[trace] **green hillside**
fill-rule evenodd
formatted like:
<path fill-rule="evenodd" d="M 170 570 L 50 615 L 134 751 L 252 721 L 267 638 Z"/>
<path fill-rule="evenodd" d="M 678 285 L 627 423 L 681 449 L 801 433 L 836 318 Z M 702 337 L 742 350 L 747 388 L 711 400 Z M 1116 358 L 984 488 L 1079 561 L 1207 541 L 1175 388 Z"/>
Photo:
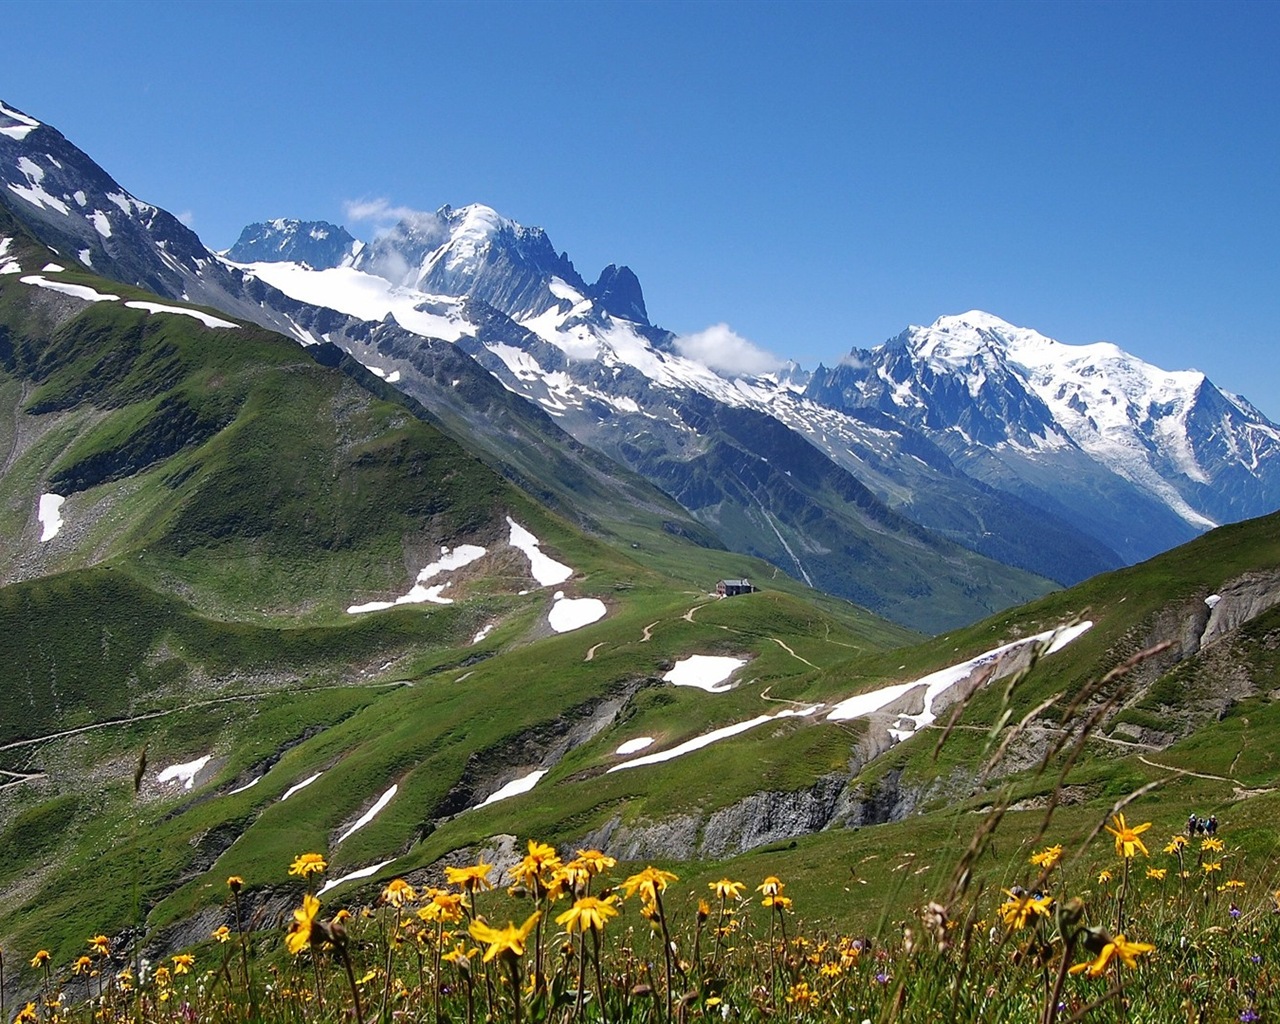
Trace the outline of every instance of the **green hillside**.
<path fill-rule="evenodd" d="M 874 930 L 908 919 L 923 899 L 950 895 L 957 862 L 993 809 L 1003 818 L 970 866 L 976 887 L 1007 885 L 1025 876 L 1028 849 L 1051 839 L 1095 857 L 1087 840 L 1118 802 L 1151 785 L 1131 809 L 1173 832 L 1191 810 L 1217 814 L 1242 850 L 1264 855 L 1276 834 L 1275 768 L 1280 515 L 1217 530 L 1180 549 L 929 640 L 772 573 L 761 562 L 692 544 L 646 514 L 585 534 L 486 467 L 420 409 L 329 348 L 308 349 L 249 325 L 208 328 L 190 317 L 84 300 L 0 277 L 0 633 L 5 639 L 0 687 L 0 941 L 72 958 L 90 933 L 139 930 L 157 954 L 199 939 L 224 915 L 225 877 L 239 874 L 264 929 L 297 897 L 284 868 L 300 851 L 324 851 L 333 877 L 376 869 L 332 891 L 331 901 L 362 901 L 396 873 L 422 881 L 484 849 L 501 858 L 530 838 L 676 866 L 687 880 L 784 872 L 813 917 Z M 1093 626 L 1033 667 L 979 686 L 899 744 L 889 738 L 915 710 L 909 684 L 1012 642 L 1082 620 Z M 448 599 L 350 615 L 347 606 L 404 595 L 423 566 L 466 544 L 485 552 L 446 576 Z M 900 683 L 905 694 L 889 712 L 832 722 L 826 713 L 855 695 Z M 733 660 L 713 692 L 663 679 L 694 656 Z M 511 542 L 510 517 L 568 574 L 544 586 L 529 554 Z M 715 601 L 715 580 L 746 575 L 762 584 L 759 593 Z M 63 495 L 58 534 L 42 542 L 39 497 Z M 135 293 L 75 270 L 44 276 L 128 298 Z M 587 622 L 556 619 L 561 609 L 601 611 Z M 528 791 L 485 803 L 522 778 Z"/>

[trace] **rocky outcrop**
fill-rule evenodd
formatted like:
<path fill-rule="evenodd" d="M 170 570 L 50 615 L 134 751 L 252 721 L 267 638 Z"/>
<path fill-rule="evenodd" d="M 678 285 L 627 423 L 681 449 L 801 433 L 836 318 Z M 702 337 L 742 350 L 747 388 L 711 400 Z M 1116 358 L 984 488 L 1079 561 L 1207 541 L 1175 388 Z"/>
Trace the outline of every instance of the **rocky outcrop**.
<path fill-rule="evenodd" d="M 684 814 L 657 821 L 624 822 L 620 814 L 581 838 L 577 846 L 606 849 L 618 859 L 636 861 L 663 859 L 685 860 L 726 858 L 760 847 L 835 828 L 853 828 L 900 820 L 915 812 L 922 803 L 940 794 L 950 783 L 934 781 L 915 785 L 905 781 L 901 769 L 894 769 L 876 781 L 853 784 L 851 776 L 841 772 L 820 777 L 810 788 L 796 791 L 759 791 L 708 815 Z"/>
<path fill-rule="evenodd" d="M 1218 594 L 1206 599 L 1207 617 L 1199 639 L 1199 648 L 1203 649 L 1223 636 L 1280 603 L 1280 569 L 1267 572 L 1248 573 L 1221 588 Z"/>

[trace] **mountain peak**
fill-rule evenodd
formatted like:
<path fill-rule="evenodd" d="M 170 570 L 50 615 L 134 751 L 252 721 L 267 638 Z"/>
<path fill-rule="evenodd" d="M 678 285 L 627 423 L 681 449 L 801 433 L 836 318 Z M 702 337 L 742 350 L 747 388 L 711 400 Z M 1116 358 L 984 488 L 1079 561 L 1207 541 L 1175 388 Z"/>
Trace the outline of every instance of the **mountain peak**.
<path fill-rule="evenodd" d="M 344 228 L 324 221 L 303 221 L 295 219 L 277 218 L 270 221 L 248 225 L 243 230 L 237 241 L 225 254 L 228 259 L 238 263 L 271 262 L 291 262 L 304 263 L 315 269 L 325 269 L 341 265 L 352 257 L 359 244 Z"/>
<path fill-rule="evenodd" d="M 1013 331 L 1021 329 L 994 315 L 977 309 L 960 314 L 940 316 L 930 327 L 931 330 L 951 331 L 964 328 L 969 328 L 986 331 Z"/>

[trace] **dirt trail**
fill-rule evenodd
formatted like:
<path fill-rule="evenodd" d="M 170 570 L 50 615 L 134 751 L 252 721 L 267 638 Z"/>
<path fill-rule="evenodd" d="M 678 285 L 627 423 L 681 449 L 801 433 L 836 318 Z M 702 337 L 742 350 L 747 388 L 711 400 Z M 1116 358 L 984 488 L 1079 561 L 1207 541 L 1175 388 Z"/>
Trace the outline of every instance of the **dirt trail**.
<path fill-rule="evenodd" d="M 796 653 L 790 646 L 780 639 L 773 637 L 769 637 L 790 655 L 794 658 L 814 669 L 820 668 Z"/>
<path fill-rule="evenodd" d="M 607 642 L 600 642 L 588 649 L 584 658 L 584 661 L 589 662 L 593 660 L 598 649 L 606 645 Z"/>
<path fill-rule="evenodd" d="M 659 624 L 660 620 L 658 620 L 644 627 L 642 636 L 640 642 L 649 642 L 652 637 L 652 630 Z"/>
<path fill-rule="evenodd" d="M 1212 781 L 1220 781 L 1232 785 L 1237 798 L 1274 792 L 1276 787 L 1248 787 L 1238 779 L 1214 774 L 1198 772 L 1183 768 L 1159 763 L 1151 760 L 1144 755 L 1139 755 L 1139 760 L 1151 767 L 1161 770 Z"/>

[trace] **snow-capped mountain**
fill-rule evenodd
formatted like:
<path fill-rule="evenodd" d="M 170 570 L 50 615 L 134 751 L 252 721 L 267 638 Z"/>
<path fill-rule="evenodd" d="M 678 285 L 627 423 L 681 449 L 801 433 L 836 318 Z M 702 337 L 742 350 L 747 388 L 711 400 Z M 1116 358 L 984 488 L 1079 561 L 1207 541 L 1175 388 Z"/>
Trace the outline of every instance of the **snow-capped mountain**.
<path fill-rule="evenodd" d="M 649 323 L 640 284 L 627 268 L 607 267 L 594 286 L 587 286 L 565 254 L 557 254 L 542 230 L 523 227 L 484 206 L 474 206 L 411 217 L 366 247 L 351 265 L 316 271 L 296 263 L 260 262 L 242 269 L 299 300 L 322 303 L 371 321 L 390 315 L 410 331 L 454 341 L 514 391 L 536 403 L 580 441 L 599 449 L 662 486 L 716 530 L 734 532 L 725 543 L 766 555 L 800 578 L 838 590 L 848 583 L 819 578 L 847 571 L 814 534 L 771 516 L 739 481 L 704 466 L 718 463 L 726 447 L 752 463 L 753 478 L 784 477 L 784 491 L 802 487 L 778 456 L 794 434 L 809 444 L 826 467 L 804 486 L 814 489 L 823 473 L 838 470 L 929 529 L 997 560 L 1058 580 L 1075 580 L 1121 563 L 1117 555 L 1061 520 L 959 473 L 944 453 L 909 427 L 858 411 L 853 415 L 812 402 L 801 393 L 809 376 L 793 364 L 755 377 L 726 373 L 682 353 L 681 339 Z M 823 503 L 813 492 L 787 500 L 795 509 Z M 450 289 L 447 295 L 425 291 L 431 280 Z"/>
<path fill-rule="evenodd" d="M 235 262 L 244 263 L 265 260 L 293 261 L 319 270 L 350 263 L 363 247 L 342 227 L 322 221 L 304 221 L 285 219 L 276 219 L 246 226 L 235 244 L 222 255 Z"/>
<path fill-rule="evenodd" d="M 979 311 L 940 318 L 928 327 L 913 326 L 875 350 L 854 350 L 840 366 L 816 371 L 805 394 L 837 409 L 874 408 L 927 434 L 965 470 L 994 485 L 1011 488 L 1041 506 L 1064 511 L 1100 538 L 1107 538 L 1130 560 L 1150 555 L 1212 526 L 1266 513 L 1280 505 L 1280 430 L 1245 400 L 1218 389 L 1198 370 L 1168 372 L 1130 355 L 1111 343 L 1070 346 Z"/>
<path fill-rule="evenodd" d="M 1275 466 L 1276 428 L 1243 400 L 1219 391 L 1199 374 L 1166 374 L 1106 345 L 1072 349 L 983 313 L 947 318 L 810 374 L 794 364 L 753 374 L 709 363 L 701 348 L 651 323 L 639 280 L 626 266 L 609 265 L 591 285 L 540 228 L 526 227 L 481 204 L 411 215 L 367 244 L 326 223 L 280 220 L 250 226 L 224 259 L 213 254 L 177 219 L 134 198 L 57 132 L 19 111 L 0 105 L 0 200 L 55 250 L 106 276 L 218 309 L 289 334 L 305 345 L 337 346 L 429 409 L 508 475 L 585 522 L 594 513 L 571 495 L 575 477 L 603 502 L 613 490 L 658 508 L 609 457 L 670 493 L 728 548 L 766 557 L 793 575 L 921 628 L 938 630 L 1043 590 L 1045 577 L 1065 584 L 1168 547 L 1211 525 L 1268 511 L 1280 504 Z M 542 458 L 560 460 L 554 473 L 539 467 Z"/>

